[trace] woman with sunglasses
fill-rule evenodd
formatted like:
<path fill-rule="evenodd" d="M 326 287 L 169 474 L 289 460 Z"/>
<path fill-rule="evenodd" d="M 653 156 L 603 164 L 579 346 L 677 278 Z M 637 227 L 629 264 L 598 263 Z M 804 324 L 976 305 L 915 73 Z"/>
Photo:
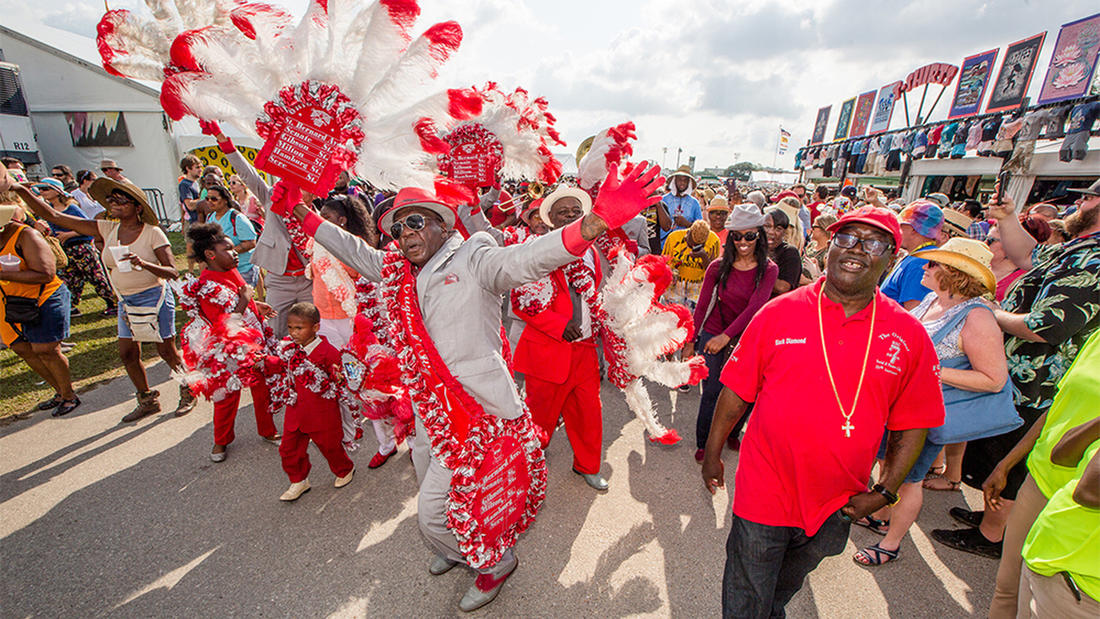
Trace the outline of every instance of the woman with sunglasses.
<path fill-rule="evenodd" d="M 258 233 L 262 228 L 264 215 L 264 209 L 258 198 L 251 192 L 245 184 L 240 175 L 236 174 L 232 174 L 227 181 L 229 189 L 233 196 L 233 199 L 239 204 L 244 215 L 251 221 Z"/>
<path fill-rule="evenodd" d="M 88 192 L 92 184 L 96 179 L 95 173 L 90 170 L 81 170 L 77 172 L 76 178 L 78 186 L 71 194 L 74 199 L 76 199 L 81 209 L 89 219 L 96 219 L 100 214 L 105 212 L 105 208 L 89 196 Z"/>
<path fill-rule="evenodd" d="M 57 211 L 47 202 L 22 185 L 14 184 L 11 188 L 36 215 L 50 223 L 93 238 L 97 244 L 104 244 L 101 257 L 108 270 L 108 278 L 121 300 L 118 313 L 118 331 L 119 353 L 128 374 L 137 391 L 137 407 L 123 418 L 122 422 L 133 422 L 161 410 L 158 391 L 150 389 L 141 358 L 141 343 L 135 340 L 126 310 L 126 306 L 158 307 L 156 325 L 160 341 L 156 343 L 158 354 L 174 372 L 184 370 L 175 341 L 175 301 L 172 289 L 166 281 L 178 279 L 170 244 L 142 190 L 133 185 L 104 177 L 96 180 L 89 189 L 92 198 L 107 205 L 112 219 L 87 220 Z M 186 415 L 194 408 L 195 398 L 187 387 L 181 385 L 179 403 L 175 411 L 176 416 Z M 127 254 L 116 261 L 112 248 L 128 247 Z M 7 189 L 5 181 L 0 180 L 0 192 Z"/>
<path fill-rule="evenodd" d="M 693 354 L 698 347 L 706 362 L 709 372 L 704 384 L 696 424 L 696 461 L 701 463 L 717 399 L 722 387 L 720 380 L 721 371 L 735 342 L 755 314 L 769 299 L 778 275 L 778 266 L 768 258 L 768 243 L 763 226 L 765 219 L 755 204 L 747 203 L 735 206 L 726 221 L 727 238 L 721 260 L 712 262 L 706 270 L 694 316 L 696 340 L 687 344 L 685 358 Z M 730 434 L 731 448 L 735 443 L 747 414 Z"/>
<path fill-rule="evenodd" d="M 247 217 L 241 214 L 239 205 L 228 188 L 220 184 L 213 184 L 206 188 L 206 205 L 209 210 L 207 220 L 219 225 L 225 235 L 232 243 L 238 258 L 237 270 L 248 285 L 255 288 L 258 278 L 258 271 L 251 262 L 252 253 L 258 236 L 252 224 Z"/>

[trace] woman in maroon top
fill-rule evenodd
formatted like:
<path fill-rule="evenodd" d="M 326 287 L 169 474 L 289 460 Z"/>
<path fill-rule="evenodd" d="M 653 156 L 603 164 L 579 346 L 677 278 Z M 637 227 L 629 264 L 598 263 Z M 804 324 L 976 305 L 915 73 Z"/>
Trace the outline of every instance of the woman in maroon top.
<path fill-rule="evenodd" d="M 705 274 L 694 316 L 696 341 L 688 344 L 685 353 L 688 357 L 698 348 L 706 361 L 709 373 L 704 385 L 697 418 L 695 459 L 701 463 L 717 399 L 722 387 L 719 379 L 724 365 L 735 342 L 758 310 L 768 301 L 778 275 L 778 266 L 768 259 L 768 241 L 763 227 L 765 219 L 755 204 L 749 203 L 735 206 L 724 226 L 728 232 L 721 261 L 712 261 Z M 731 447 L 736 443 L 740 429 L 740 425 L 729 434 Z"/>

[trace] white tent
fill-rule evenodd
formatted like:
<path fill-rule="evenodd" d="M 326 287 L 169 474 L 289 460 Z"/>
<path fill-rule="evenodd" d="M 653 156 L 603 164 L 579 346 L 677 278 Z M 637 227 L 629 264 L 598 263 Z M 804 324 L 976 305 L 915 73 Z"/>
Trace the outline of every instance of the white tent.
<path fill-rule="evenodd" d="M 756 170 L 751 172 L 750 182 L 757 183 L 764 183 L 793 184 L 798 182 L 798 172 L 768 172 L 760 170 Z"/>
<path fill-rule="evenodd" d="M 163 214 L 173 219 L 178 218 L 177 178 L 180 155 L 173 132 L 173 124 L 162 111 L 157 84 L 110 76 L 99 64 L 94 41 L 85 37 L 40 25 L 21 30 L 6 22 L 0 29 L 0 50 L 5 61 L 19 65 L 27 102 L 42 157 L 47 167 L 64 163 L 75 170 L 90 169 L 98 173 L 101 159 L 114 159 L 123 169 L 126 176 L 152 196 L 160 196 L 165 210 Z M 75 145 L 79 142 L 100 142 L 123 142 L 130 145 Z M 114 140 L 103 140 L 104 134 L 112 134 Z M 23 32 L 34 32 L 33 38 Z"/>

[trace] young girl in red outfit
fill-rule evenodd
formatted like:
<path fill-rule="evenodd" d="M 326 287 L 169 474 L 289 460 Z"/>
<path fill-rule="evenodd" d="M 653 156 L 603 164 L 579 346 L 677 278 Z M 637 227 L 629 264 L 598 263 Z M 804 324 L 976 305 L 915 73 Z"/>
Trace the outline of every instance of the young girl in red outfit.
<path fill-rule="evenodd" d="M 269 305 L 252 300 L 252 291 L 237 270 L 237 256 L 232 242 L 216 223 L 191 225 L 188 233 L 194 260 L 207 264 L 199 278 L 184 283 L 181 305 L 188 313 L 189 321 L 182 333 L 184 361 L 190 372 L 184 379 L 194 392 L 214 402 L 214 444 L 210 457 L 215 462 L 225 461 L 227 446 L 235 439 L 234 426 L 242 388 L 250 386 L 258 432 L 267 441 L 277 443 L 280 437 L 273 422 L 268 388 L 262 376 L 254 369 L 256 355 L 268 351 L 275 339 L 265 319 L 275 313 Z"/>
<path fill-rule="evenodd" d="M 263 365 L 272 385 L 272 401 L 286 406 L 282 444 L 279 449 L 283 468 L 292 484 L 279 500 L 294 501 L 311 488 L 307 477 L 311 467 L 307 451 L 311 439 L 324 456 L 336 478 L 334 486 L 340 488 L 351 482 L 355 466 L 347 455 L 342 442 L 343 430 L 339 405 L 341 394 L 345 391 L 340 352 L 318 333 L 321 318 L 318 309 L 312 303 L 297 303 L 289 308 L 287 315 L 288 337 L 277 344 L 274 355 L 269 355 Z"/>

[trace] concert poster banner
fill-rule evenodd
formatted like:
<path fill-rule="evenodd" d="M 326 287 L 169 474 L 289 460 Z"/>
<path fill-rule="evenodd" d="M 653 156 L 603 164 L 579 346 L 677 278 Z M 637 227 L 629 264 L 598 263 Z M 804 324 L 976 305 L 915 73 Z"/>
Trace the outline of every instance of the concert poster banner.
<path fill-rule="evenodd" d="M 842 140 L 848 137 L 849 130 L 855 105 L 856 98 L 855 97 L 843 102 L 838 116 L 838 120 L 834 140 Z"/>
<path fill-rule="evenodd" d="M 903 83 L 900 80 L 884 86 L 879 90 L 873 113 L 870 130 L 871 134 L 887 131 L 889 127 L 896 101 Z"/>
<path fill-rule="evenodd" d="M 1100 49 L 1100 13 L 1062 25 L 1052 54 L 1052 58 L 1042 85 L 1037 104 L 1043 104 L 1079 97 L 1088 93 Z"/>
<path fill-rule="evenodd" d="M 821 144 L 824 140 L 826 132 L 827 124 L 831 110 L 831 105 L 819 109 L 812 134 L 811 143 L 814 144 Z"/>
<path fill-rule="evenodd" d="M 854 137 L 865 135 L 873 112 L 876 95 L 876 91 L 873 90 L 859 95 L 857 100 L 849 136 Z"/>
<path fill-rule="evenodd" d="M 997 112 L 1016 108 L 1021 104 L 1028 90 L 1038 57 L 1045 39 L 1046 32 L 1013 43 L 1007 47 L 997 79 L 993 83 L 989 100 L 986 108 L 986 112 Z"/>
<path fill-rule="evenodd" d="M 948 119 L 977 114 L 980 110 L 982 101 L 990 79 L 999 50 L 995 49 L 973 55 L 964 59 L 960 70 L 955 92 L 949 112 Z"/>

